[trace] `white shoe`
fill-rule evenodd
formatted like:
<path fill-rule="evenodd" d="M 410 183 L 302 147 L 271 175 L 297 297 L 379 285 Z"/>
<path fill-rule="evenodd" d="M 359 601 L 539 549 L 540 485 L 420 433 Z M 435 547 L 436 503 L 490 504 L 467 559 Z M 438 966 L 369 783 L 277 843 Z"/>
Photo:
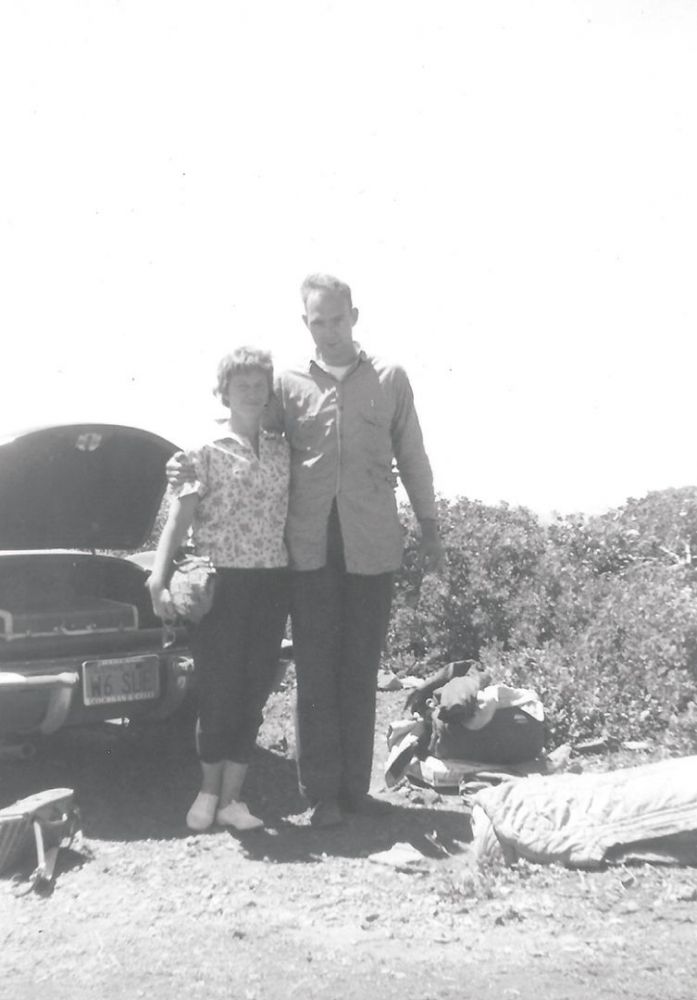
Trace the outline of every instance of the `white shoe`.
<path fill-rule="evenodd" d="M 220 825 L 233 827 L 239 831 L 246 831 L 263 828 L 264 824 L 263 820 L 252 815 L 244 802 L 233 800 L 226 806 L 218 810 L 216 817 L 216 821 Z"/>
<path fill-rule="evenodd" d="M 199 832 L 204 831 L 211 827 L 214 821 L 218 804 L 218 796 L 211 793 L 200 792 L 186 815 L 186 823 L 189 829 Z"/>

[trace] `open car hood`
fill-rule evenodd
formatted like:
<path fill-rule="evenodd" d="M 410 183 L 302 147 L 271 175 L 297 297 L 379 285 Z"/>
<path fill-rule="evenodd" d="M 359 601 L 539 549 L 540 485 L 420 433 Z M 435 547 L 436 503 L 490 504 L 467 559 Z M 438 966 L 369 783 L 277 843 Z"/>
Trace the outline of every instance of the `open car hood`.
<path fill-rule="evenodd" d="M 0 440 L 0 549 L 53 549 L 58 548 L 131 550 L 142 546 L 149 537 L 166 487 L 165 464 L 176 449 L 174 444 L 148 431 L 121 425 L 83 423 L 37 428 Z"/>

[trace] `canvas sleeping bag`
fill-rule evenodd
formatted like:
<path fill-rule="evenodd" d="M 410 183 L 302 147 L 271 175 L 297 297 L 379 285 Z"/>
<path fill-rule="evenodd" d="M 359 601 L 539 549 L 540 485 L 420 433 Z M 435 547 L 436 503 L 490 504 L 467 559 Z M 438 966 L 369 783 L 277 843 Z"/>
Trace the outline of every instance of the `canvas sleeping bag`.
<path fill-rule="evenodd" d="M 558 862 L 571 867 L 597 867 L 606 861 L 628 854 L 640 854 L 650 847 L 653 858 L 697 863 L 697 756 L 689 756 L 603 773 L 568 774 L 512 780 L 477 793 L 472 800 L 472 823 L 475 855 L 480 862 L 502 856 L 508 864 L 523 858 L 539 863 Z"/>

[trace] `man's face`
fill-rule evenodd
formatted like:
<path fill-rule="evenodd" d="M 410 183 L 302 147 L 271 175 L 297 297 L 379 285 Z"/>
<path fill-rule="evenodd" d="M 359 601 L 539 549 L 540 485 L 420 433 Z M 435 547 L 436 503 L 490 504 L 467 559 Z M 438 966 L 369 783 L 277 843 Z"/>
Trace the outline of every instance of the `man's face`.
<path fill-rule="evenodd" d="M 356 358 L 356 351 L 353 341 L 353 328 L 358 318 L 357 308 L 351 308 L 345 296 L 340 292 L 328 289 L 318 289 L 310 292 L 306 304 L 306 312 L 303 319 L 312 336 L 321 359 L 331 365 L 342 365 L 349 364 Z"/>

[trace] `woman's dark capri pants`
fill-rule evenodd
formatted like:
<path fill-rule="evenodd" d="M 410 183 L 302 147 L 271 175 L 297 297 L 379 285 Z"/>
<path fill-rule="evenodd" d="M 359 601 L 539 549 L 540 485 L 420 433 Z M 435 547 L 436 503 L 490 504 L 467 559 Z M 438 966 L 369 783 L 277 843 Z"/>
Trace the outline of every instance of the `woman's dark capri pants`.
<path fill-rule="evenodd" d="M 191 630 L 191 647 L 198 679 L 199 707 L 197 730 L 198 757 L 205 763 L 216 763 L 223 760 L 248 764 L 263 717 L 262 711 L 275 679 L 289 607 L 289 572 L 285 569 L 251 569 L 217 568 L 214 606 L 201 622 Z"/>

